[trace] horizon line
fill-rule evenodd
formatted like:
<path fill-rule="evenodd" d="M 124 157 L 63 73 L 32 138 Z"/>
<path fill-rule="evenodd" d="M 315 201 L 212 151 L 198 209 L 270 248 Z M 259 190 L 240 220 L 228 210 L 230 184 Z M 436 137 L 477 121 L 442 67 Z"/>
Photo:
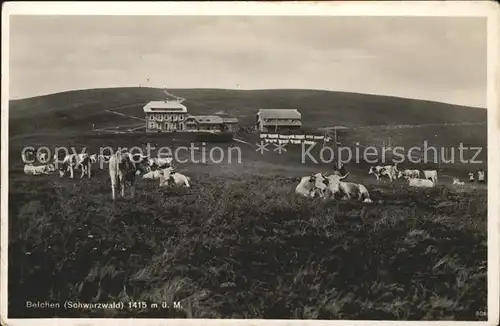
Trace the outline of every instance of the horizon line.
<path fill-rule="evenodd" d="M 163 87 L 141 86 L 120 86 L 118 87 L 101 87 L 93 88 L 73 89 L 51 93 L 49 93 L 21 98 L 9 98 L 9 102 L 14 101 L 20 101 L 66 93 L 83 91 L 100 90 L 108 90 L 124 88 L 133 88 L 137 89 L 141 88 L 150 89 L 161 90 L 165 89 L 170 90 L 220 90 L 225 91 L 267 91 L 278 90 L 299 91 L 313 91 L 337 93 L 345 93 L 393 98 L 429 102 L 470 108 L 487 110 L 487 107 L 467 105 L 462 104 L 417 98 L 404 97 L 392 95 L 388 95 L 372 93 L 363 93 L 350 91 L 346 91 L 314 88 L 315 89 L 303 88 L 255 88 L 257 89 L 249 88 L 219 88 L 197 87 L 184 88 L 180 87 L 176 88 L 174 87 L 170 88 Z M 189 101 L 189 98 L 184 100 Z"/>

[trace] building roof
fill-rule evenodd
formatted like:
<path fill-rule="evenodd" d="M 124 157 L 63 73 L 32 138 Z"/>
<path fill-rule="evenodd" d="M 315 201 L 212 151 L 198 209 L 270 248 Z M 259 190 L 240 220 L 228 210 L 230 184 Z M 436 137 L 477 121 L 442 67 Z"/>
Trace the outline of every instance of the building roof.
<path fill-rule="evenodd" d="M 280 120 L 272 120 L 269 122 L 264 121 L 263 124 L 265 126 L 272 126 L 270 127 L 277 126 L 301 126 L 302 124 L 300 120 L 295 120 L 292 122 Z"/>
<path fill-rule="evenodd" d="M 198 123 L 203 124 L 222 124 L 224 119 L 219 116 L 213 115 L 195 115 L 197 116 L 193 116 Z"/>
<path fill-rule="evenodd" d="M 260 109 L 258 113 L 256 114 L 258 115 L 263 119 L 301 119 L 301 114 L 298 110 L 294 109 Z"/>
<path fill-rule="evenodd" d="M 238 119 L 233 117 L 224 117 L 222 118 L 224 123 L 238 123 Z"/>
<path fill-rule="evenodd" d="M 176 101 L 151 101 L 143 108 L 144 112 L 172 112 L 187 113 L 187 108 L 183 105 L 180 103 Z"/>

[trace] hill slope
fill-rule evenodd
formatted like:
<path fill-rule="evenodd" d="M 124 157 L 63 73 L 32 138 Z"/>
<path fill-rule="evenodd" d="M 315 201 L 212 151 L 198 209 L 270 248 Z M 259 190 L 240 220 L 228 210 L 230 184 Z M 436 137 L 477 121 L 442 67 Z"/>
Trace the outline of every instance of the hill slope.
<path fill-rule="evenodd" d="M 207 113 L 216 113 L 223 110 L 232 115 L 238 116 L 243 124 L 250 125 L 254 122 L 256 113 L 259 108 L 297 108 L 302 112 L 304 125 L 313 126 L 343 125 L 347 126 L 368 125 L 420 124 L 448 122 L 485 122 L 487 117 L 486 110 L 481 109 L 426 101 L 352 93 L 309 90 L 235 90 L 213 89 L 171 89 L 172 93 L 187 99 L 185 103 L 190 113 L 196 114 Z M 140 121 L 122 117 L 104 110 L 112 109 L 142 118 L 142 106 L 150 100 L 160 100 L 164 98 L 162 89 L 130 87 L 71 91 L 19 100 L 10 100 L 10 129 L 11 135 L 27 133 L 60 132 L 79 132 L 91 130 L 93 124 L 100 127 L 118 124 L 140 123 Z"/>

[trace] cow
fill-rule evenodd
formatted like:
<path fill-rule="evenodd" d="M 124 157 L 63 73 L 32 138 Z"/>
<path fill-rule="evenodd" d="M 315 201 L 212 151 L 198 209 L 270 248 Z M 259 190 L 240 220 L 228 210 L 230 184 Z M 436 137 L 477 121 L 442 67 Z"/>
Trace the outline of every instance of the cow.
<path fill-rule="evenodd" d="M 410 178 L 409 177 L 408 182 L 409 186 L 413 187 L 426 188 L 431 188 L 435 186 L 435 182 L 434 182 L 429 179 Z"/>
<path fill-rule="evenodd" d="M 295 190 L 295 193 L 304 197 L 313 198 L 317 195 L 324 198 L 324 191 L 327 189 L 326 178 L 322 173 L 315 173 L 317 174 L 302 177 L 300 181 Z"/>
<path fill-rule="evenodd" d="M 401 177 L 408 178 L 419 178 L 420 176 L 420 171 L 416 169 L 412 170 L 406 169 L 407 170 L 399 171 L 398 174 L 398 178 L 403 178 Z"/>
<path fill-rule="evenodd" d="M 477 172 L 478 177 L 477 179 L 479 183 L 485 183 L 485 172 L 481 169 L 480 168 Z"/>
<path fill-rule="evenodd" d="M 146 179 L 159 180 L 161 175 L 163 175 L 163 170 L 153 170 L 146 173 L 141 177 L 144 179 Z"/>
<path fill-rule="evenodd" d="M 40 166 L 35 166 L 31 164 L 25 164 L 24 167 L 24 174 L 29 175 L 47 175 L 51 172 L 55 172 L 55 168 L 53 164 L 42 165 Z"/>
<path fill-rule="evenodd" d="M 347 174 L 342 177 L 337 175 L 331 175 L 327 177 L 328 183 L 327 181 L 328 186 L 327 193 L 334 198 L 338 195 L 340 195 L 342 199 L 347 200 L 356 199 L 366 203 L 372 203 L 369 193 L 367 189 L 364 185 L 351 182 L 345 182 L 341 181 L 347 176 Z"/>
<path fill-rule="evenodd" d="M 153 169 L 161 169 L 170 167 L 172 164 L 173 159 L 172 157 L 168 157 L 166 158 L 150 158 L 149 160 L 149 164 L 152 170 Z"/>
<path fill-rule="evenodd" d="M 471 182 L 471 183 L 475 181 L 475 177 L 473 172 L 469 172 L 468 177 L 469 175 L 469 182 Z"/>
<path fill-rule="evenodd" d="M 464 182 L 460 182 L 458 178 L 453 178 L 453 182 L 452 185 L 464 185 Z"/>
<path fill-rule="evenodd" d="M 423 172 L 425 179 L 432 181 L 435 185 L 438 181 L 438 172 L 435 170 L 423 170 Z"/>
<path fill-rule="evenodd" d="M 160 179 L 160 187 L 169 185 L 171 183 L 180 186 L 185 185 L 188 189 L 190 186 L 190 178 L 180 173 L 174 172 L 173 168 L 169 168 L 163 169 L 159 179 Z"/>
<path fill-rule="evenodd" d="M 109 158 L 109 172 L 111 181 L 112 195 L 112 199 L 116 200 L 116 189 L 119 188 L 122 197 L 125 197 L 125 187 L 127 184 L 130 188 L 132 197 L 135 197 L 135 185 L 136 175 L 141 172 L 149 172 L 150 170 L 147 158 L 138 154 L 134 155 L 128 152 L 124 152 L 118 151 Z"/>
<path fill-rule="evenodd" d="M 396 165 L 388 165 L 384 166 L 380 166 L 370 167 L 368 175 L 374 174 L 377 179 L 378 183 L 379 182 L 382 176 L 387 176 L 390 180 L 391 182 L 397 178 L 397 173 L 399 172 L 397 169 Z"/>
<path fill-rule="evenodd" d="M 81 171 L 80 179 L 82 179 L 86 174 L 89 179 L 91 176 L 91 163 L 92 163 L 90 155 L 86 153 L 82 153 L 80 154 L 70 154 L 65 157 L 62 162 L 60 169 L 59 168 L 60 177 L 64 177 L 65 173 L 69 171 L 70 177 L 72 180 L 74 177 L 74 170 L 80 169 Z M 57 159 L 56 155 L 54 158 Z"/>
<path fill-rule="evenodd" d="M 93 163 L 97 163 L 98 159 L 98 154 L 92 154 L 90 155 L 89 156 L 90 162 Z"/>

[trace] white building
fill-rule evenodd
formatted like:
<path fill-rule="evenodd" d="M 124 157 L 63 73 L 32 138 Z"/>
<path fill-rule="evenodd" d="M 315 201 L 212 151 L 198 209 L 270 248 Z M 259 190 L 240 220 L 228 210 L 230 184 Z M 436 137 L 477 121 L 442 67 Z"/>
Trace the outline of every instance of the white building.
<path fill-rule="evenodd" d="M 186 107 L 177 101 L 151 101 L 143 108 L 146 120 L 146 132 L 164 132 L 181 131 L 185 130 L 185 121 L 188 114 Z"/>

